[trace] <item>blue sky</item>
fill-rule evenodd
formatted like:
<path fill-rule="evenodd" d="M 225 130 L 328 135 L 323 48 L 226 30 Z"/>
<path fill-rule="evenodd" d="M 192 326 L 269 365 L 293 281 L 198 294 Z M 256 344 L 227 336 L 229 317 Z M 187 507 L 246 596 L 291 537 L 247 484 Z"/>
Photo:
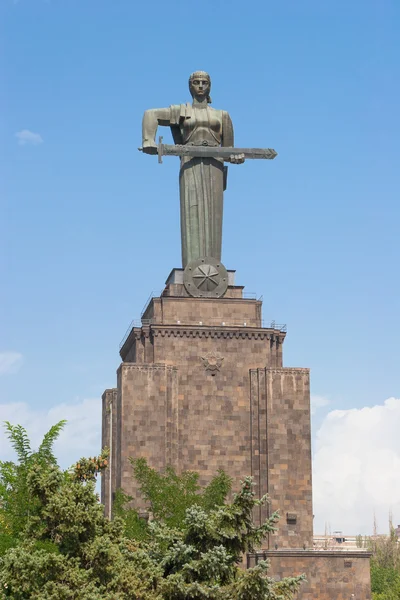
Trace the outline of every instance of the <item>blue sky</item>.
<path fill-rule="evenodd" d="M 280 155 L 272 162 L 255 161 L 231 167 L 225 200 L 223 262 L 237 271 L 237 281 L 264 298 L 264 317 L 289 325 L 284 352 L 285 366 L 306 366 L 312 368 L 312 392 L 319 407 L 314 418 L 314 432 L 325 426 L 328 413 L 382 405 L 388 397 L 400 397 L 399 359 L 399 182 L 400 5 L 396 0 L 306 1 L 223 1 L 137 3 L 130 0 L 0 0 L 0 143 L 2 212 L 1 235 L 1 351 L 13 365 L 0 376 L 0 402 L 10 407 L 24 402 L 30 411 L 46 414 L 55 406 L 94 401 L 106 387 L 114 387 L 119 343 L 132 318 L 138 318 L 149 293 L 160 290 L 171 268 L 180 265 L 178 162 L 171 157 L 158 166 L 156 159 L 139 154 L 143 110 L 188 101 L 187 78 L 193 70 L 204 69 L 211 73 L 213 106 L 230 111 L 234 123 L 236 146 L 274 147 Z"/>

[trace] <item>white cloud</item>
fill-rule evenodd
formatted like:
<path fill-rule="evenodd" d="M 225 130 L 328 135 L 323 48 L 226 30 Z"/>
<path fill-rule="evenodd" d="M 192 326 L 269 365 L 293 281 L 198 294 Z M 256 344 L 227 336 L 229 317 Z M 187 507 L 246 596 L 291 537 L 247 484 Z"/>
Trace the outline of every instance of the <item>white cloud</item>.
<path fill-rule="evenodd" d="M 20 353 L 12 351 L 7 351 L 5 352 L 0 352 L 0 375 L 16 373 L 21 366 L 23 361 L 23 357 Z"/>
<path fill-rule="evenodd" d="M 69 404 L 59 404 L 47 410 L 37 409 L 29 406 L 25 403 L 0 404 L 0 426 L 7 420 L 14 425 L 19 424 L 27 429 L 32 448 L 36 449 L 51 426 L 64 418 L 68 421 L 54 447 L 55 453 L 62 467 L 67 468 L 83 456 L 92 456 L 100 453 L 101 445 L 101 399 L 95 398 Z M 0 433 L 0 456 L 2 460 L 13 460 L 15 456 L 5 435 Z"/>
<path fill-rule="evenodd" d="M 389 398 L 384 404 L 358 409 L 332 411 L 327 415 L 317 433 L 313 459 L 314 521 L 314 533 L 324 533 L 325 523 L 329 523 L 331 530 L 340 530 L 346 535 L 367 534 L 372 532 L 374 512 L 376 514 L 379 532 L 385 533 L 388 529 L 389 512 L 392 511 L 395 524 L 400 520 L 400 399 Z"/>
<path fill-rule="evenodd" d="M 330 402 L 327 398 L 322 396 L 316 395 L 311 395 L 311 415 L 314 415 L 318 409 L 327 406 Z"/>
<path fill-rule="evenodd" d="M 38 145 L 43 143 L 43 139 L 40 134 L 31 131 L 26 129 L 15 133 L 15 135 L 18 141 L 18 144 L 23 145 L 28 145 L 26 144 L 34 145 Z"/>

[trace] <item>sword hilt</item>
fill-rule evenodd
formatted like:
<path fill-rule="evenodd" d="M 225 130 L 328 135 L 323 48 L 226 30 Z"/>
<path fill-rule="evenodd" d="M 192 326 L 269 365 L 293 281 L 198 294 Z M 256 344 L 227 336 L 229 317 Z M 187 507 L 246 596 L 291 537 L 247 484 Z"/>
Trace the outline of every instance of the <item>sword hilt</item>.
<path fill-rule="evenodd" d="M 163 151 L 162 153 L 163 147 L 163 142 L 162 144 L 163 137 L 161 136 L 159 136 L 158 144 L 157 148 L 158 156 L 158 162 L 160 165 L 163 161 L 162 162 Z"/>

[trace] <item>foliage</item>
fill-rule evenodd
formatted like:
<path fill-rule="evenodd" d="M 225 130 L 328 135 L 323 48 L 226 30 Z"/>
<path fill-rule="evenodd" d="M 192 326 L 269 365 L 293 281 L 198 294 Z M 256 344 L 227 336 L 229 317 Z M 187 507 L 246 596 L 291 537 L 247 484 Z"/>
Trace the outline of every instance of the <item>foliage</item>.
<path fill-rule="evenodd" d="M 362 548 L 363 546 L 363 536 L 360 534 L 359 533 L 356 537 L 356 544 L 357 548 Z"/>
<path fill-rule="evenodd" d="M 201 489 L 199 482 L 199 473 L 188 471 L 178 475 L 173 467 L 167 467 L 164 473 L 160 473 L 148 466 L 145 459 L 141 458 L 135 460 L 131 459 L 135 478 L 139 485 L 139 489 L 144 500 L 148 503 L 151 517 L 157 521 L 161 521 L 174 528 L 183 528 L 186 510 L 195 504 L 202 507 L 207 512 L 217 506 L 223 505 L 231 489 L 232 481 L 221 468 L 217 474 L 205 488 Z"/>
<path fill-rule="evenodd" d="M 237 600 L 279 599 L 292 598 L 294 592 L 298 589 L 303 577 L 286 579 L 278 583 L 266 576 L 267 563 L 260 563 L 255 568 L 244 571 L 238 567 L 243 553 L 254 549 L 268 533 L 274 532 L 278 516 L 276 512 L 260 527 L 256 527 L 252 520 L 253 509 L 267 501 L 266 496 L 260 500 L 255 499 L 251 478 L 246 478 L 242 484 L 240 492 L 234 495 L 233 502 L 213 509 L 207 513 L 201 506 L 194 505 L 187 509 L 183 529 L 172 529 L 165 524 L 157 521 L 150 523 L 151 536 L 148 546 L 150 557 L 163 568 L 163 579 L 160 584 L 162 595 L 166 600 L 177 600 L 194 599 Z"/>
<path fill-rule="evenodd" d="M 122 490 L 118 489 L 115 493 L 112 509 L 114 518 L 119 517 L 124 522 L 124 532 L 127 538 L 142 541 L 148 538 L 149 533 L 147 521 L 139 515 L 138 510 L 128 505 L 133 499 L 132 497 L 124 493 Z"/>
<path fill-rule="evenodd" d="M 387 568 L 378 566 L 373 558 L 371 561 L 371 587 L 373 594 L 373 600 L 391 600 L 400 598 L 400 572 L 393 568 Z"/>
<path fill-rule="evenodd" d="M 13 426 L 9 422 L 5 423 L 7 435 L 18 457 L 18 463 L 7 461 L 0 461 L 0 555 L 9 547 L 15 545 L 17 539 L 25 527 L 28 517 L 36 512 L 38 508 L 38 502 L 30 496 L 27 484 L 27 477 L 30 470 L 36 465 L 51 465 L 57 463 L 52 448 L 55 441 L 64 427 L 66 421 L 61 421 L 52 427 L 45 435 L 41 444 L 36 452 L 32 451 L 26 430 L 20 425 Z"/>
<path fill-rule="evenodd" d="M 390 532 L 389 536 L 381 536 L 375 535 L 368 540 L 368 549 L 372 552 L 371 563 L 371 587 L 373 594 L 373 600 L 398 600 L 400 597 L 400 545 L 394 529 L 390 522 Z"/>
<path fill-rule="evenodd" d="M 8 463 L 2 471 L 2 496 L 0 506 L 1 522 L 9 529 L 10 496 L 16 502 L 15 513 L 22 516 L 18 524 L 18 531 L 12 547 L 5 548 L 0 564 L 0 598 L 54 600 L 70 599 L 83 600 L 136 600 L 156 600 L 155 584 L 161 576 L 161 571 L 143 551 L 132 552 L 123 536 L 123 523 L 117 518 L 111 522 L 105 518 L 95 490 L 95 475 L 106 466 L 106 452 L 94 459 L 82 459 L 70 470 L 62 471 L 56 464 L 51 447 L 61 427 L 54 428 L 47 434 L 37 453 L 32 453 L 25 429 L 7 424 L 8 432 L 19 459 L 18 464 Z"/>
<path fill-rule="evenodd" d="M 98 457 L 82 458 L 72 467 L 73 480 L 78 481 L 95 481 L 98 474 L 102 472 L 108 465 L 109 449 L 104 448 Z"/>
<path fill-rule="evenodd" d="M 210 508 L 210 503 L 222 498 L 219 485 L 206 495 L 198 489 L 196 476 L 188 475 L 183 489 L 199 497 L 200 503 L 188 506 L 182 523 L 177 519 L 178 527 L 170 527 L 167 522 L 172 513 L 161 513 L 162 519 L 150 522 L 142 539 L 128 539 L 124 534 L 124 522 L 117 516 L 110 522 L 104 516 L 104 511 L 95 492 L 95 477 L 97 472 L 105 467 L 105 455 L 92 459 L 82 459 L 71 470 L 63 471 L 55 464 L 50 442 L 40 459 L 30 460 L 32 454 L 26 432 L 20 428 L 11 430 L 12 440 L 19 438 L 18 464 L 9 464 L 9 473 L 18 473 L 19 485 L 23 484 L 26 495 L 17 498 L 23 502 L 16 512 L 23 514 L 23 524 L 14 540 L 14 547 L 8 547 L 0 559 L 0 599 L 33 600 L 284 600 L 292 598 L 303 578 L 289 578 L 276 582 L 267 576 L 267 562 L 246 571 L 241 570 L 238 565 L 244 552 L 253 550 L 269 532 L 274 530 L 278 517 L 275 512 L 260 528 L 252 523 L 253 508 L 268 501 L 255 499 L 252 481 L 247 477 L 231 503 L 223 503 Z M 9 507 L 0 503 L 0 513 L 8 515 Z M 173 474 L 174 485 L 180 486 L 179 482 Z M 15 486 L 12 480 L 8 486 Z M 121 497 L 121 503 L 128 499 Z"/>
<path fill-rule="evenodd" d="M 368 548 L 372 553 L 373 556 L 372 561 L 376 566 L 387 569 L 394 569 L 400 572 L 400 545 L 395 531 L 393 527 L 390 527 L 390 531 L 389 536 L 378 536 L 376 535 L 370 538 L 368 542 Z"/>

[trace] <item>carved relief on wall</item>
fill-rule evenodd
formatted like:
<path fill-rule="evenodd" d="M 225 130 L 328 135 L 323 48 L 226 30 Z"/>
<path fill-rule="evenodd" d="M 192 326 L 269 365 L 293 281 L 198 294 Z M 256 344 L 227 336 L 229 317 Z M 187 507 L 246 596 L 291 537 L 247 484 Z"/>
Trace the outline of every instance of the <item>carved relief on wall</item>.
<path fill-rule="evenodd" d="M 205 356 L 201 357 L 201 359 L 205 368 L 206 372 L 210 373 L 213 377 L 216 373 L 220 371 L 224 357 L 213 351 L 212 352 L 208 352 Z"/>

